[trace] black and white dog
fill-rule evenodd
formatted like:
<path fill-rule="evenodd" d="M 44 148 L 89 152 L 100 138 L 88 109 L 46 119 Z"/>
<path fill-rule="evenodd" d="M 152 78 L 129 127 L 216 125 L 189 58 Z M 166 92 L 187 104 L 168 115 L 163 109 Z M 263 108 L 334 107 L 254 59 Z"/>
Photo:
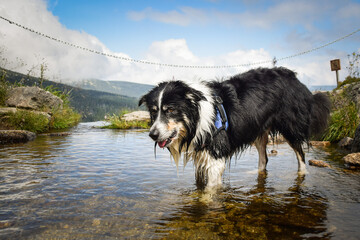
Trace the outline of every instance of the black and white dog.
<path fill-rule="evenodd" d="M 139 106 L 145 103 L 150 113 L 151 121 L 150 136 L 160 148 L 168 148 L 177 165 L 183 153 L 185 163 L 192 159 L 194 162 L 196 174 L 196 182 L 199 187 L 213 187 L 221 184 L 223 172 L 227 161 L 236 153 L 240 152 L 254 143 L 259 153 L 258 170 L 264 172 L 268 160 L 266 150 L 269 134 L 282 134 L 296 154 L 300 173 L 305 171 L 305 159 L 302 144 L 308 143 L 311 136 L 321 133 L 327 125 L 330 109 L 330 101 L 326 96 L 320 93 L 313 95 L 296 77 L 294 72 L 285 68 L 276 68 L 270 69 L 260 68 L 232 77 L 225 81 L 204 82 L 191 84 L 180 81 L 170 81 L 161 83 L 140 99 Z"/>

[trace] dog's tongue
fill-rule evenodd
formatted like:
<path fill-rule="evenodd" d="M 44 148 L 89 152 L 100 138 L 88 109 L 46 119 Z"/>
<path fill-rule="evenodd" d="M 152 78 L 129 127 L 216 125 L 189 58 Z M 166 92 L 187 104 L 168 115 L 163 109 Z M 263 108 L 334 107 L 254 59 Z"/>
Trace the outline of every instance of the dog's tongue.
<path fill-rule="evenodd" d="M 160 148 L 164 148 L 166 144 L 167 141 L 166 140 L 164 141 L 158 142 L 158 144 Z"/>

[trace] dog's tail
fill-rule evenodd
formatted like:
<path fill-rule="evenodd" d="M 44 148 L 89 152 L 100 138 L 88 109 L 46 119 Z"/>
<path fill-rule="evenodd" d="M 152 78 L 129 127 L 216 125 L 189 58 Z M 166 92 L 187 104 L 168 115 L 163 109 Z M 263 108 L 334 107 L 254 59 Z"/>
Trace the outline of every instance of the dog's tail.
<path fill-rule="evenodd" d="M 313 95 L 313 105 L 311 111 L 311 125 L 310 123 L 311 131 L 311 135 L 314 136 L 318 136 L 323 133 L 323 131 L 327 128 L 330 114 L 331 106 L 330 98 L 323 93 L 317 93 Z"/>

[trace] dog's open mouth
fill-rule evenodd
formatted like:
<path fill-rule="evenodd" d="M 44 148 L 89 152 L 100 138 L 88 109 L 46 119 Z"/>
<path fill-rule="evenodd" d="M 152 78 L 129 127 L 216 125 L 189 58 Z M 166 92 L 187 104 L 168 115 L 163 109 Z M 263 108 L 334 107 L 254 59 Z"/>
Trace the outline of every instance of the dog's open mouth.
<path fill-rule="evenodd" d="M 157 143 L 160 148 L 163 148 L 171 144 L 172 140 L 173 141 L 177 134 L 177 131 L 174 131 L 168 139 L 162 141 L 158 141 Z"/>

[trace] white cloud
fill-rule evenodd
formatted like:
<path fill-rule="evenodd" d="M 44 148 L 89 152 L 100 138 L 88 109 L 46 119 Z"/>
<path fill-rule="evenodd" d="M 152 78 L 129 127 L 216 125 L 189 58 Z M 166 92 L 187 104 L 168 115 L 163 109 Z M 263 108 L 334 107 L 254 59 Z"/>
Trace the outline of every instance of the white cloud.
<path fill-rule="evenodd" d="M 0 20 L 0 47 L 5 47 L 3 54 L 9 62 L 5 67 L 25 73 L 34 65 L 40 64 L 44 61 L 48 66 L 47 77 L 51 79 L 70 79 L 95 78 L 109 80 L 121 80 L 154 84 L 160 81 L 176 78 L 185 80 L 212 79 L 224 77 L 239 73 L 259 65 L 236 68 L 180 68 L 166 67 L 142 64 L 138 64 L 98 55 L 68 46 L 59 43 L 26 31 L 16 26 Z M 97 38 L 85 32 L 68 29 L 60 23 L 58 18 L 48 11 L 45 0 L 34 0 L 30 1 L 16 0 L 0 0 L 0 15 L 21 24 L 68 42 L 99 51 L 129 58 L 130 56 L 124 53 L 113 53 Z M 244 64 L 272 60 L 272 55 L 264 49 L 241 49 L 218 56 L 206 57 L 196 56 L 189 48 L 185 39 L 168 39 L 168 40 L 153 42 L 149 47 L 144 60 L 163 63 L 187 65 L 204 65 L 211 66 Z M 296 61 L 286 65 L 299 73 L 299 78 L 307 84 L 330 84 L 333 78 L 328 65 L 329 58 L 325 56 L 315 59 Z M 170 14 L 180 14 L 178 20 L 175 17 L 173 21 L 183 21 L 179 19 L 183 14 L 192 19 L 206 20 L 207 16 L 195 9 L 189 8 L 183 8 L 181 13 L 172 13 Z M 16 62 L 16 57 L 21 59 L 28 65 L 20 67 Z M 280 10 L 274 9 L 270 11 L 280 14 Z M 138 19 L 144 17 L 139 14 Z M 272 66 L 270 64 L 261 66 Z M 286 5 L 282 9 L 287 9 Z"/>

